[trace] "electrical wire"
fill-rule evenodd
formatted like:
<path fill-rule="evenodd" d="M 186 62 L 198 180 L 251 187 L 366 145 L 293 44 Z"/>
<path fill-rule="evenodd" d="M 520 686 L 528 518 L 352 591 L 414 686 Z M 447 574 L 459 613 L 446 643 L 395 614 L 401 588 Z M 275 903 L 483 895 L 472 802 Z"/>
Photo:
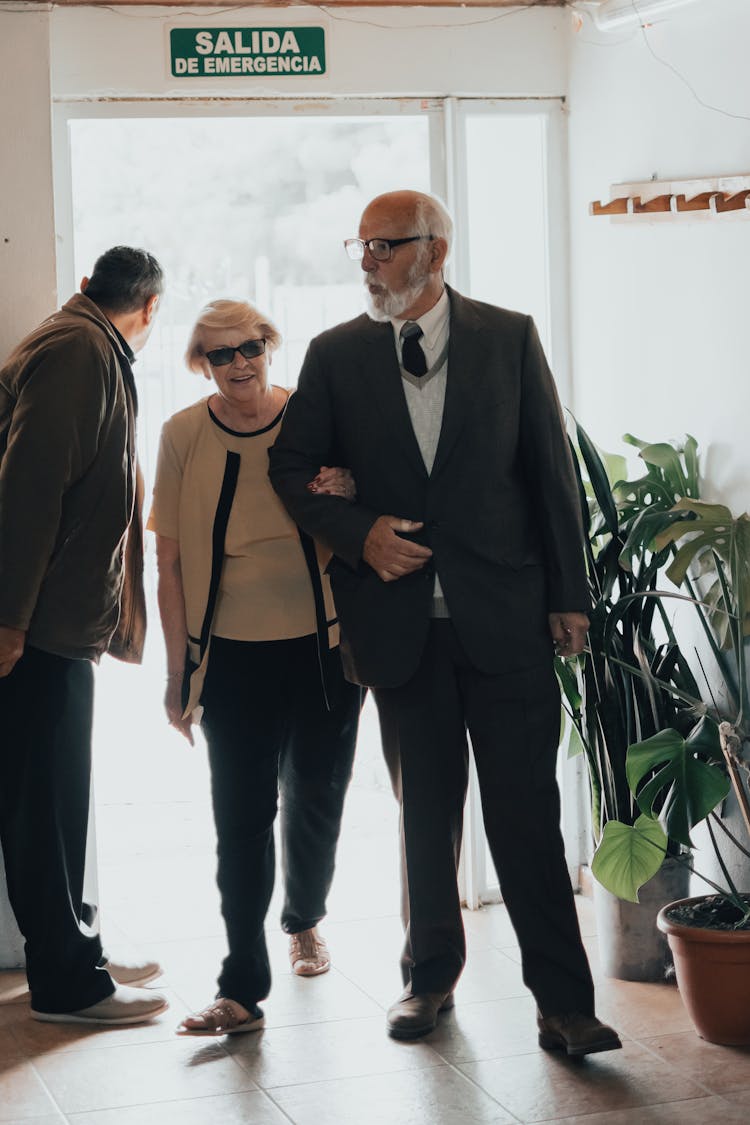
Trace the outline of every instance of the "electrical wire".
<path fill-rule="evenodd" d="M 738 113 L 723 108 L 705 101 L 698 93 L 685 74 L 655 50 L 649 36 L 650 27 L 647 21 L 647 14 L 641 10 L 636 0 L 630 0 L 630 5 L 640 21 L 640 25 L 629 35 L 612 43 L 605 43 L 587 39 L 581 40 L 587 45 L 597 47 L 612 48 L 631 42 L 639 33 L 647 50 L 655 62 L 669 70 L 685 87 L 698 105 L 707 110 L 732 119 L 750 121 L 750 115 Z M 576 0 L 568 0 L 566 6 L 573 11 L 581 12 L 577 7 Z M 584 14 L 592 18 L 590 12 L 584 10 Z"/>

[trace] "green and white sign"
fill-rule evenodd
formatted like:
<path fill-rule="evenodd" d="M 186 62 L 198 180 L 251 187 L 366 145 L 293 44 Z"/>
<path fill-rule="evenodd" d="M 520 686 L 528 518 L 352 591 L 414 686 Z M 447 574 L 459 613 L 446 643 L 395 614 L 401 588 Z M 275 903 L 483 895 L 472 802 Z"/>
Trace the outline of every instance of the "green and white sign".
<path fill-rule="evenodd" d="M 174 28 L 170 30 L 171 74 L 176 77 L 199 77 L 245 75 L 289 75 L 324 74 L 326 67 L 324 29 L 320 27 L 294 27 L 226 28 Z"/>

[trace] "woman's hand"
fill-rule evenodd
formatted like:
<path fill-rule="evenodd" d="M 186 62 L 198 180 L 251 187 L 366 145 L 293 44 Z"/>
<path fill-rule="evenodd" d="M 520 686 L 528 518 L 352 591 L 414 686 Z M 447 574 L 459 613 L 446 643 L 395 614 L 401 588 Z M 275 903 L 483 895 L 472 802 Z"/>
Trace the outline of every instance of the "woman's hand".
<path fill-rule="evenodd" d="M 308 483 L 307 488 L 314 493 L 339 496 L 349 501 L 354 501 L 356 497 L 356 486 L 351 471 L 345 468 L 321 466 L 320 471 L 314 479 Z"/>
<path fill-rule="evenodd" d="M 168 677 L 164 700 L 164 705 L 169 724 L 185 737 L 192 747 L 195 744 L 192 732 L 192 726 L 190 718 L 183 718 L 182 691 L 182 677 Z"/>

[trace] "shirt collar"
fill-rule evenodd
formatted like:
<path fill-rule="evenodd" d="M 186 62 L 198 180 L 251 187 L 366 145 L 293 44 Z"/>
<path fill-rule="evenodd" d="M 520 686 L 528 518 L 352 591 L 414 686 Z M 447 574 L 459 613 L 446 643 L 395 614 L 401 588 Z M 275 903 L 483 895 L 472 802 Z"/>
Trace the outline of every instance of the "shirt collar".
<path fill-rule="evenodd" d="M 116 327 L 111 321 L 108 321 L 109 324 L 116 336 L 128 361 L 131 365 L 135 362 L 136 358 L 135 354 L 126 340 Z"/>
<path fill-rule="evenodd" d="M 421 327 L 423 333 L 425 346 L 429 349 L 434 348 L 441 333 L 446 328 L 449 317 L 450 307 L 447 291 L 444 287 L 439 300 L 425 313 L 414 321 Z M 392 322 L 394 333 L 397 341 L 400 337 L 401 328 L 408 320 L 393 318 Z"/>

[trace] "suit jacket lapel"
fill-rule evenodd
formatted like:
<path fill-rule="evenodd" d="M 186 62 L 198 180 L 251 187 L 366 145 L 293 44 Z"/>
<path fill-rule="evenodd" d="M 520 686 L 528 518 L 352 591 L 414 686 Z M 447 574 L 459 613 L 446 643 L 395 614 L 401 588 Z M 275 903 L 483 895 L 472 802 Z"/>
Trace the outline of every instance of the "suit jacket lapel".
<path fill-rule="evenodd" d="M 377 323 L 368 319 L 365 327 L 364 342 L 366 351 L 363 362 L 363 373 L 371 391 L 374 406 L 381 414 L 387 432 L 395 450 L 400 450 L 406 457 L 411 467 L 425 477 L 427 473 L 413 428 L 406 401 L 393 336 L 393 328 L 390 322 Z"/>
<path fill-rule="evenodd" d="M 465 423 L 469 394 L 476 393 L 481 373 L 485 366 L 486 345 L 483 339 L 481 325 L 469 303 L 451 288 L 446 286 L 450 302 L 449 346 L 446 391 L 441 430 L 432 471 L 433 480 L 444 467 Z"/>

